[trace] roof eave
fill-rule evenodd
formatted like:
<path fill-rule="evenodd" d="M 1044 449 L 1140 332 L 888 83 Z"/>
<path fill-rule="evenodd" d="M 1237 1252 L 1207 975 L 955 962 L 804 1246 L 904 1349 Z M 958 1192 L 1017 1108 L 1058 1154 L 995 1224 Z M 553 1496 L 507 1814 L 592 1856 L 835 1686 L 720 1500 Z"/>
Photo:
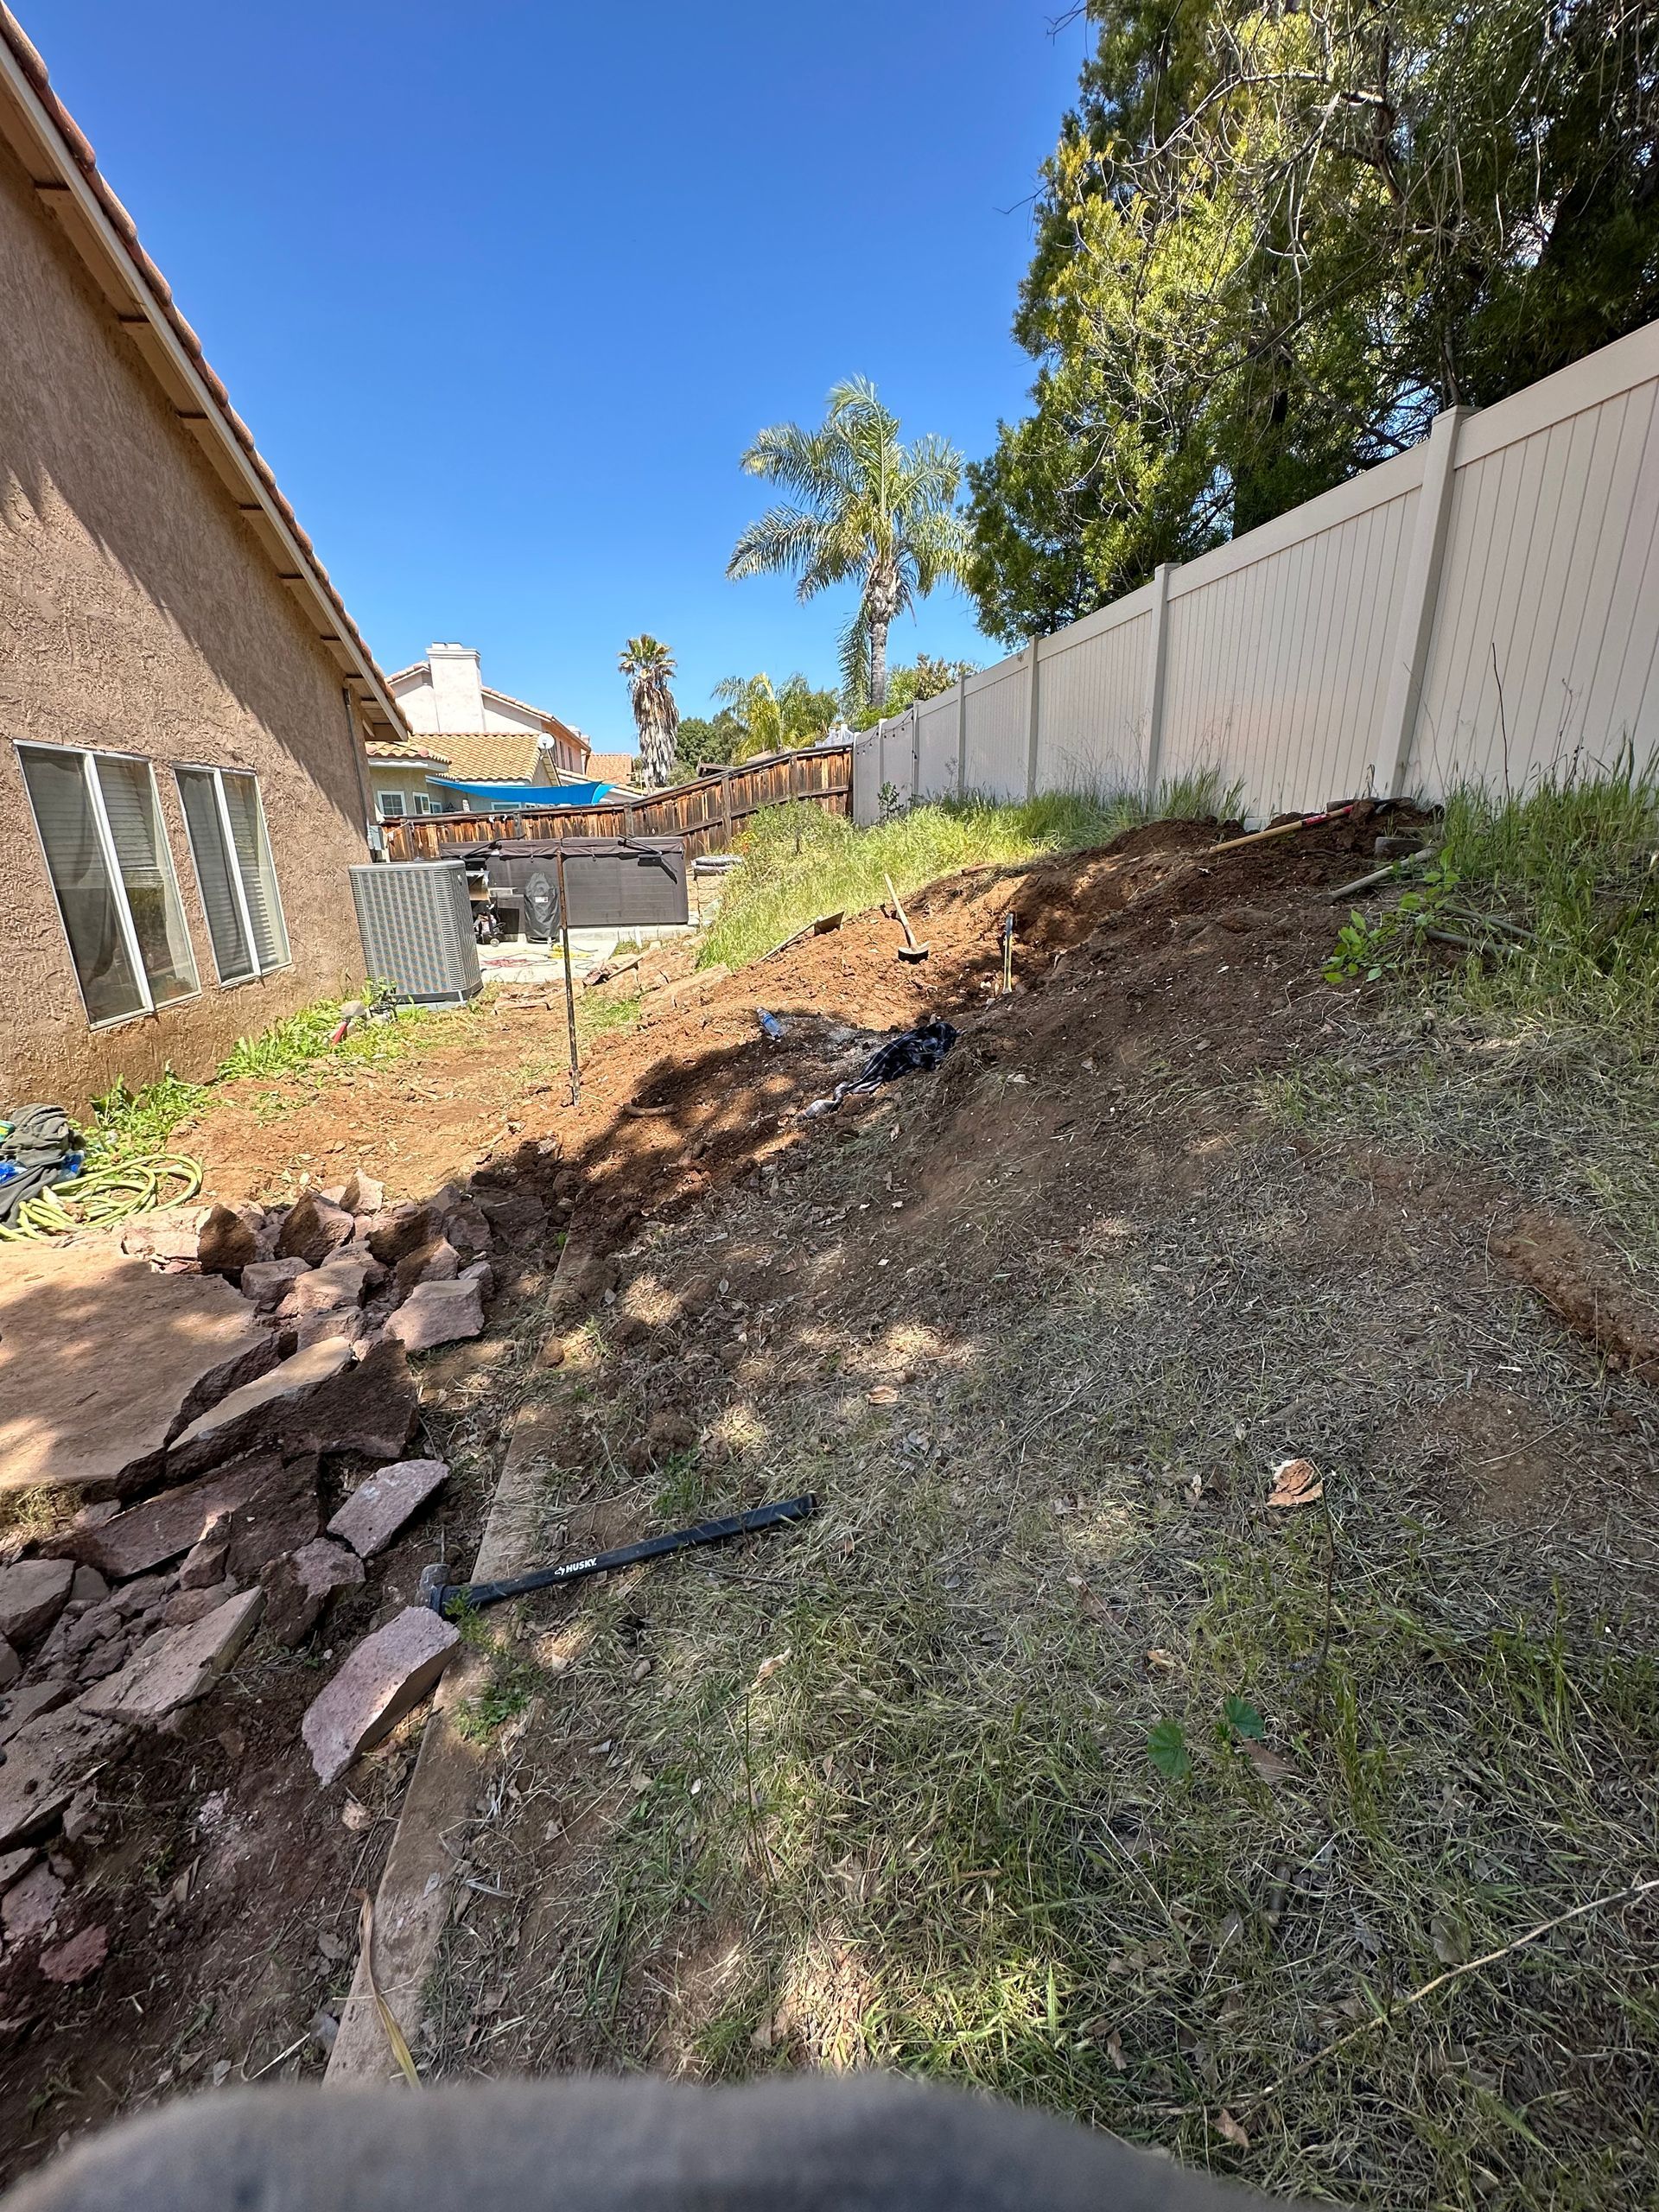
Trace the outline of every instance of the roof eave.
<path fill-rule="evenodd" d="M 207 363 L 196 334 L 173 302 L 170 287 L 139 243 L 132 219 L 98 168 L 93 150 L 51 88 L 44 65 L 10 11 L 0 4 L 0 128 L 23 161 L 41 203 L 51 210 L 157 378 L 182 426 L 193 435 L 276 568 L 279 579 L 308 607 L 321 643 L 328 648 L 367 715 L 404 734 L 407 726 L 382 674 L 223 385 Z"/>

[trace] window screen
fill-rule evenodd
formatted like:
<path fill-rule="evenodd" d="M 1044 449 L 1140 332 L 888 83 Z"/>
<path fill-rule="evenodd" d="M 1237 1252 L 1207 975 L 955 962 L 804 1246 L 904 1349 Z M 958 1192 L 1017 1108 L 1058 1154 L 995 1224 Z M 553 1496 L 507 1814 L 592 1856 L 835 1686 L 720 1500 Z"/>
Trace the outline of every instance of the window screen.
<path fill-rule="evenodd" d="M 195 993 L 198 982 L 148 762 L 54 748 L 19 747 L 23 772 L 88 1017 L 94 1025 L 124 1019 Z"/>
<path fill-rule="evenodd" d="M 177 773 L 220 980 L 228 984 L 288 963 L 289 949 L 257 779 L 242 772 L 181 768 Z"/>

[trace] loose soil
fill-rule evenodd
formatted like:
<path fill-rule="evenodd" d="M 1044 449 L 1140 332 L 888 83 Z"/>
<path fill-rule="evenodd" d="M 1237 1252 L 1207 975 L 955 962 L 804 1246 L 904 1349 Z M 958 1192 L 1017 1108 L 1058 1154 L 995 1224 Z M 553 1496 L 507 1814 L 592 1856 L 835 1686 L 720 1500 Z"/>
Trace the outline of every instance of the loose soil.
<path fill-rule="evenodd" d="M 1634 2201 L 1647 2174 L 1637 1985 L 1656 1913 L 1629 1906 L 1584 1986 L 1528 1995 L 1538 2016 L 1421 2014 L 1407 2072 L 1493 2081 L 1486 2106 L 1443 2083 L 1439 2121 L 1399 2121 L 1400 2076 L 1349 2079 L 1371 2118 L 1288 2101 L 1233 2145 L 1212 2122 L 1355 2019 L 1361 1986 L 1408 1987 L 1450 1955 L 1424 1899 L 1357 1898 L 1367 1821 L 1323 1810 L 1327 1763 L 1351 1777 L 1328 1677 L 1371 1649 L 1365 1608 L 1429 1590 L 1459 1651 L 1512 1621 L 1579 1654 L 1650 1635 L 1655 1613 L 1653 1319 L 1591 1225 L 1526 1206 L 1499 1185 L 1287 1128 L 1263 1108 L 1273 1079 L 1331 1033 L 1329 887 L 1360 872 L 1376 830 L 1363 820 L 1214 857 L 1199 824 L 1152 824 L 1099 853 L 946 879 L 907 904 L 928 963 L 899 964 L 897 923 L 874 914 L 786 949 L 684 1005 L 589 1040 L 579 1107 L 567 1103 L 562 1001 L 503 989 L 385 1069 L 227 1089 L 185 1141 L 206 1159 L 210 1197 L 274 1198 L 362 1166 L 404 1198 L 507 1159 L 613 1249 L 616 1286 L 543 1366 L 545 1266 L 525 1255 L 482 1343 L 423 1363 L 427 1437 L 459 1470 L 439 1518 L 404 1539 L 371 1597 L 378 1618 L 435 1551 L 467 1557 L 513 1418 L 545 1428 L 549 1556 L 811 1487 L 825 1507 L 809 1529 L 492 1615 L 500 1694 L 479 1721 L 496 1751 L 419 2056 L 430 2076 L 622 2064 L 717 2078 L 781 2065 L 895 2063 L 1034 2097 L 1272 2187 L 1396 2202 L 1537 2202 L 1575 2171 L 1580 2202 Z M 370 1624 L 345 1605 L 301 1654 L 264 1653 L 115 1778 L 111 1833 L 76 1868 L 111 1929 L 109 1964 L 13 2027 L 0 2090 L 5 2179 L 81 2128 L 210 2080 L 318 2072 L 313 2017 L 349 1983 L 359 1888 L 373 1885 L 413 1753 L 413 1724 L 349 1779 L 369 1823 L 348 1827 L 297 1751 L 297 1718 L 334 1650 Z M 1470 1941 L 1530 1924 L 1560 1871 L 1543 1808 L 1468 1827 L 1458 1793 L 1482 1789 L 1468 1752 L 1441 1750 L 1388 1835 L 1413 1879 L 1444 1878 L 1472 1834 L 1487 1859 Z M 796 1119 L 890 1031 L 948 1014 L 962 1039 L 944 1066 L 814 1122 Z M 1083 1822 L 1075 1755 L 1087 1735 L 1090 1845 L 1054 1894 L 1020 1885 L 1007 1840 L 1039 1802 Z M 1651 1791 L 1597 1738 L 1599 1888 L 1627 1879 L 1620 1839 L 1652 1834 Z M 1224 1687 L 1249 1687 L 1274 1737 L 1242 1783 L 1198 1732 Z M 1200 1754 L 1187 1812 L 1145 1761 L 1146 1729 L 1175 1709 Z M 1278 1519 L 1260 1510 L 1272 1464 L 1304 1452 L 1325 1471 L 1331 1506 Z M 1429 1745 L 1436 1707 L 1402 1681 L 1398 1740 Z M 694 1442 L 651 1460 L 639 1441 L 651 1414 L 678 1414 Z M 936 1709 L 975 1750 L 961 1777 L 937 1770 Z M 1275 1647 L 1238 1641 L 1264 1601 L 1281 1607 Z M 1064 1756 L 1043 1734 L 1046 1707 L 1083 1713 Z M 1000 995 L 1001 921 L 1013 912 L 1015 991 Z M 1229 1839 L 1217 1863 L 1195 1861 L 1184 1825 Z"/>

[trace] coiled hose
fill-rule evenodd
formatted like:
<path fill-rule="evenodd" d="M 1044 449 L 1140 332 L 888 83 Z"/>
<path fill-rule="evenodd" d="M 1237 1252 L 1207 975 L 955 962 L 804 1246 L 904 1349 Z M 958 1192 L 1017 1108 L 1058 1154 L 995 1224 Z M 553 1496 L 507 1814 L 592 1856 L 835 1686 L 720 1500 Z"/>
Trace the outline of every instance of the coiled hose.
<path fill-rule="evenodd" d="M 157 1154 L 127 1157 L 105 1165 L 88 1166 L 24 1202 L 10 1224 L 0 1224 L 0 1242 L 48 1241 L 54 1236 L 103 1227 L 141 1211 L 185 1203 L 198 1193 L 205 1174 L 202 1162 L 188 1156 Z"/>

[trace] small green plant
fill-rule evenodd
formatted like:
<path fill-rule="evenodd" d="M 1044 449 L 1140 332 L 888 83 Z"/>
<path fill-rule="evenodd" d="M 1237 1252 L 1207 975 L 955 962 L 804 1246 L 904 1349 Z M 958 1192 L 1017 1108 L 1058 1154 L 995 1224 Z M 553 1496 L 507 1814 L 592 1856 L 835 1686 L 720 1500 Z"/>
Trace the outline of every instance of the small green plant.
<path fill-rule="evenodd" d="M 1453 906 L 1452 896 L 1460 880 L 1457 869 L 1442 861 L 1426 870 L 1420 888 L 1405 892 L 1395 906 L 1371 920 L 1356 908 L 1340 931 L 1333 953 L 1324 971 L 1327 981 L 1334 982 L 1355 980 L 1374 981 L 1416 963 L 1434 931 L 1443 931 L 1447 920 L 1478 925 L 1478 919 Z"/>
<path fill-rule="evenodd" d="M 887 823 L 896 820 L 904 810 L 904 804 L 899 786 L 890 779 L 883 782 L 878 791 L 879 817 L 881 823 Z"/>
<path fill-rule="evenodd" d="M 1266 1734 L 1266 1723 L 1259 1709 L 1248 1700 L 1235 1694 L 1229 1694 L 1224 1701 L 1222 1733 L 1224 1741 L 1235 1738 L 1246 1740 L 1261 1740 Z"/>
<path fill-rule="evenodd" d="M 1147 1754 L 1154 1766 L 1168 1781 L 1179 1781 L 1192 1773 L 1193 1763 L 1183 1729 L 1178 1722 L 1166 1719 L 1154 1725 L 1148 1732 L 1147 1741 Z"/>

